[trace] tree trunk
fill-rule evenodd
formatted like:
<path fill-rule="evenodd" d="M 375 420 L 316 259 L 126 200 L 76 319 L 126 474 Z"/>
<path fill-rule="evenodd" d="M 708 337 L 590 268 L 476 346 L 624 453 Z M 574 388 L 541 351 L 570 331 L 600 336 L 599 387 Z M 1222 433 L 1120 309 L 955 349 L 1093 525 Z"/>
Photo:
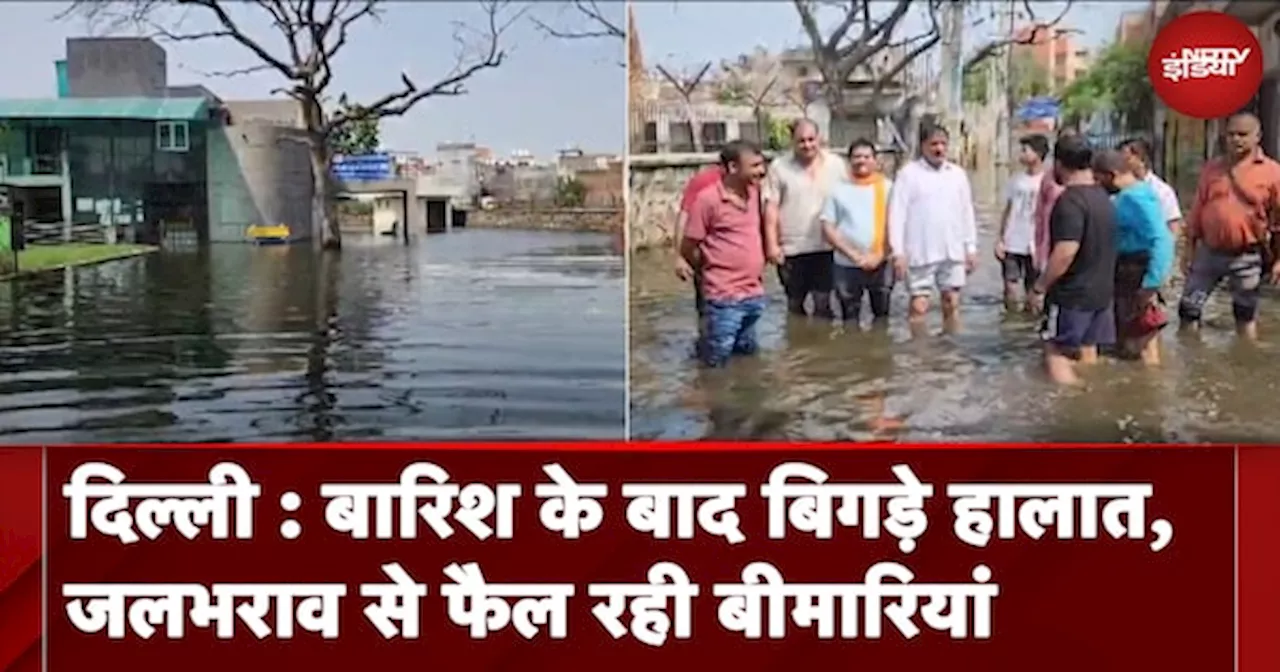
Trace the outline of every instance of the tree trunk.
<path fill-rule="evenodd" d="M 333 181 L 330 172 L 330 154 L 327 144 L 324 140 L 313 135 L 310 143 L 310 154 L 313 184 L 312 207 L 312 232 L 314 239 L 320 241 L 323 250 L 341 250 L 341 232 L 339 222 L 333 207 L 334 202 Z"/>

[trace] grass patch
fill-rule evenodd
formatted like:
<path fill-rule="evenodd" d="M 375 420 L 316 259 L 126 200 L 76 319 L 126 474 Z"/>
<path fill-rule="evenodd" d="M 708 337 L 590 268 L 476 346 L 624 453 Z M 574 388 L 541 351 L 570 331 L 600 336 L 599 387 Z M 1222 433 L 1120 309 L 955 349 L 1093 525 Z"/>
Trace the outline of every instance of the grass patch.
<path fill-rule="evenodd" d="M 34 245 L 18 253 L 18 272 L 13 274 L 11 252 L 0 251 L 0 256 L 9 257 L 0 261 L 0 279 L 32 273 L 98 263 L 146 254 L 154 251 L 158 248 L 144 245 L 116 244 L 69 243 L 56 245 Z"/>

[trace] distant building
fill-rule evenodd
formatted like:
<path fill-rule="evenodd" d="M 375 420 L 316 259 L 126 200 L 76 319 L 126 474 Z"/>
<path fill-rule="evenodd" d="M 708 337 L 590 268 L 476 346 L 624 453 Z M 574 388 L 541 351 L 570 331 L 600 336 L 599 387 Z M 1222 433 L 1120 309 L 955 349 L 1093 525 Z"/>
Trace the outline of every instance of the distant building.
<path fill-rule="evenodd" d="M 715 151 L 731 140 L 744 139 L 767 145 L 770 129 L 764 127 L 753 103 L 771 119 L 787 122 L 806 117 L 815 122 L 821 133 L 833 146 L 845 146 L 858 136 L 884 141 L 879 122 L 888 112 L 874 105 L 882 101 L 887 108 L 896 105 L 915 84 L 914 76 L 919 70 L 910 68 L 883 88 L 877 101 L 871 95 L 880 76 L 905 56 L 905 48 L 886 48 L 855 70 L 844 84 L 846 108 L 852 113 L 834 120 L 825 98 L 822 74 L 807 47 L 772 54 L 761 47 L 711 70 L 687 102 L 667 79 L 633 64 L 640 61 L 638 35 L 633 24 L 631 31 L 631 153 Z M 694 143 L 694 130 L 696 126 L 699 142 Z M 758 101 L 743 98 L 764 96 Z"/>
<path fill-rule="evenodd" d="M 619 154 L 587 153 L 580 149 L 575 148 L 561 151 L 557 161 L 559 171 L 562 177 L 570 177 L 579 181 L 585 188 L 584 207 L 595 208 L 621 208 L 624 201 L 623 159 Z"/>
<path fill-rule="evenodd" d="M 1154 5 L 1149 5 L 1146 9 L 1124 12 L 1121 17 L 1116 30 L 1115 43 L 1123 45 L 1142 45 L 1150 41 L 1154 36 L 1154 29 L 1156 22 L 1156 17 L 1154 13 Z"/>
<path fill-rule="evenodd" d="M 621 156 L 613 156 L 600 166 L 580 170 L 573 176 L 585 186 L 585 196 L 583 206 L 589 208 L 623 208 L 625 201 L 624 163 Z"/>
<path fill-rule="evenodd" d="M 1014 45 L 1015 57 L 1027 57 L 1042 70 L 1047 80 L 1046 84 L 1052 92 L 1060 92 L 1085 73 L 1090 63 L 1090 55 L 1088 49 L 1078 45 L 1072 34 L 1059 28 L 1048 28 L 1036 26 L 1024 26 L 1015 33 L 1019 43 Z"/>
<path fill-rule="evenodd" d="M 311 237 L 312 170 L 297 105 L 291 101 L 223 101 L 203 86 L 168 86 L 165 50 L 148 38 L 73 38 L 66 41 L 66 59 L 53 64 L 57 97 L 34 100 L 0 99 L 0 183 L 6 184 L 32 241 L 135 241 L 143 243 L 245 241 L 248 226 L 286 224 L 295 238 Z"/>

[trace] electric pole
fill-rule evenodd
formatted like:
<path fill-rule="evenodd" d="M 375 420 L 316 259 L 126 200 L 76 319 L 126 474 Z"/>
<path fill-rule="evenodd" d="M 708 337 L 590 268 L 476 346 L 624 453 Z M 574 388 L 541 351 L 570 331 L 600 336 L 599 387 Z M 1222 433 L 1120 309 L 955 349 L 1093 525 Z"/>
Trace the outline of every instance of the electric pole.
<path fill-rule="evenodd" d="M 995 162 L 997 169 L 997 199 L 1002 181 L 1008 178 L 1012 171 L 1012 122 L 1014 107 L 1017 103 L 1014 92 L 1013 69 L 1014 48 L 1012 44 L 1005 47 L 1004 53 L 995 56 L 992 98 L 995 102 L 996 121 Z M 1007 39 L 1013 39 L 1015 29 L 1015 0 L 999 0 L 999 26 Z"/>
<path fill-rule="evenodd" d="M 940 61 L 940 101 L 946 127 L 952 138 L 953 146 L 958 146 L 960 139 L 960 124 L 963 113 L 963 44 L 962 39 L 966 2 L 962 0 L 948 0 L 943 10 L 941 25 L 942 33 Z"/>

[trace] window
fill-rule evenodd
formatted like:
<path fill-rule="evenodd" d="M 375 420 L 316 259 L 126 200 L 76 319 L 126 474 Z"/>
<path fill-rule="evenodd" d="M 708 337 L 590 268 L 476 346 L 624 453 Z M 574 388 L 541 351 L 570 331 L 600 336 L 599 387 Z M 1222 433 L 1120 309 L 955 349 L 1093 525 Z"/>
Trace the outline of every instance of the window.
<path fill-rule="evenodd" d="M 164 121 L 156 123 L 156 146 L 159 151 L 178 152 L 185 152 L 189 150 L 188 123 L 184 121 Z"/>

